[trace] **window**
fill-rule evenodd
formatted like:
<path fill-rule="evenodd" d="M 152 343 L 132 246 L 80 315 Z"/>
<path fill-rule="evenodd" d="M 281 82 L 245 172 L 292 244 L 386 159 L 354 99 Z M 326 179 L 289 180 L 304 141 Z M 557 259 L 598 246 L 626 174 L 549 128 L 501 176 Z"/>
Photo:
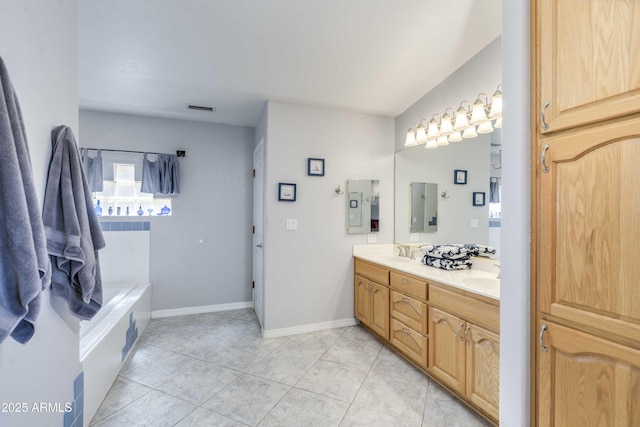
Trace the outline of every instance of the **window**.
<path fill-rule="evenodd" d="M 103 191 L 94 193 L 94 203 L 97 215 L 122 217 L 131 216 L 153 216 L 151 215 L 171 216 L 171 198 L 165 197 L 157 197 L 151 194 L 140 192 L 141 184 L 140 180 L 136 180 L 136 163 L 114 162 L 112 164 L 113 170 L 113 179 L 105 179 L 103 182 Z"/>

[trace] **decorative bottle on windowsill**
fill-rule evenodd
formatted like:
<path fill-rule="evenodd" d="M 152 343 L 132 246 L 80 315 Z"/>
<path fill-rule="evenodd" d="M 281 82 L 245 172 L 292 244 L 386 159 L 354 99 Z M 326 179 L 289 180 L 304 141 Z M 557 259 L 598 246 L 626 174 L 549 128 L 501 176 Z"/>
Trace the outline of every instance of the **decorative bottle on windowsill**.
<path fill-rule="evenodd" d="M 102 208 L 100 202 L 100 200 L 97 200 L 97 203 L 95 207 L 95 212 L 97 216 L 102 216 Z"/>
<path fill-rule="evenodd" d="M 163 208 L 161 208 L 161 215 L 168 215 L 170 211 L 170 208 L 166 207 L 168 206 L 166 205 L 165 204 Z"/>
<path fill-rule="evenodd" d="M 141 206 L 140 204 L 138 211 L 137 212 L 138 216 L 140 216 L 144 215 L 144 211 Z"/>

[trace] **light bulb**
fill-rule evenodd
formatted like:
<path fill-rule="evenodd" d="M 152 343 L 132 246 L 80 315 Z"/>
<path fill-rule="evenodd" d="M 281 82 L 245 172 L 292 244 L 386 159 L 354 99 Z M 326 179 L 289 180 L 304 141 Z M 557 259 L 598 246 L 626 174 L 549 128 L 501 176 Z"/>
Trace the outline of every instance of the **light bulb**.
<path fill-rule="evenodd" d="M 437 138 L 437 145 L 440 146 L 444 146 L 449 145 L 449 142 L 446 135 L 444 135 Z"/>
<path fill-rule="evenodd" d="M 500 118 L 497 118 L 494 124 L 494 127 L 497 128 L 502 128 L 502 117 L 498 117 Z"/>
<path fill-rule="evenodd" d="M 429 123 L 427 134 L 427 138 L 432 139 L 436 139 L 439 135 L 438 124 L 436 120 L 432 118 Z"/>
<path fill-rule="evenodd" d="M 480 124 L 477 129 L 477 133 L 480 134 L 485 134 L 490 133 L 494 130 L 492 126 L 491 121 L 487 121 Z"/>
<path fill-rule="evenodd" d="M 476 131 L 475 127 L 472 126 L 464 130 L 461 137 L 467 139 L 477 137 L 478 135 Z"/>
<path fill-rule="evenodd" d="M 455 115 L 455 120 L 454 129 L 457 130 L 462 130 L 470 126 L 467 117 L 467 112 L 465 108 L 461 106 L 460 106 Z"/>
<path fill-rule="evenodd" d="M 488 117 L 491 118 L 497 118 L 502 116 L 502 93 L 500 89 L 501 85 L 499 85 L 497 89 L 492 96 L 492 102 L 490 110 Z"/>
<path fill-rule="evenodd" d="M 458 142 L 462 141 L 462 137 L 460 132 L 458 131 L 456 131 L 449 135 L 448 140 L 450 142 Z"/>
<path fill-rule="evenodd" d="M 408 147 L 417 145 L 415 132 L 413 128 L 409 128 L 407 132 L 406 140 L 404 145 Z"/>
<path fill-rule="evenodd" d="M 432 140 L 427 141 L 425 148 L 428 149 L 434 149 L 438 148 L 438 145 L 436 140 L 434 139 L 430 139 Z"/>
<path fill-rule="evenodd" d="M 426 131 L 425 127 L 421 124 L 420 123 L 416 130 L 416 145 L 425 143 L 427 139 Z"/>
<path fill-rule="evenodd" d="M 446 113 L 442 116 L 442 118 L 440 126 L 440 133 L 445 135 L 453 132 L 454 131 L 452 123 L 452 119 L 450 115 Z"/>
<path fill-rule="evenodd" d="M 469 122 L 472 126 L 478 124 L 487 120 L 487 116 L 486 116 L 484 103 L 479 98 L 474 102 L 473 106 L 471 118 Z"/>

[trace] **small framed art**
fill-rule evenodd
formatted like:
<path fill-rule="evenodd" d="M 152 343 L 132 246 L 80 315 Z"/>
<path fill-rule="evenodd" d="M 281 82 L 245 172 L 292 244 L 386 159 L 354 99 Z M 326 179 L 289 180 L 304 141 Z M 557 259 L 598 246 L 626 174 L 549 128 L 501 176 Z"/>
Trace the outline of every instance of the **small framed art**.
<path fill-rule="evenodd" d="M 308 176 L 325 176 L 325 160 L 318 158 L 308 158 Z"/>
<path fill-rule="evenodd" d="M 467 182 L 467 171 L 465 170 L 454 170 L 454 184 L 466 184 Z"/>
<path fill-rule="evenodd" d="M 279 190 L 278 191 L 278 201 L 296 201 L 296 184 L 290 183 L 279 183 L 278 186 Z"/>
<path fill-rule="evenodd" d="M 473 192 L 473 206 L 485 206 L 485 192 Z"/>

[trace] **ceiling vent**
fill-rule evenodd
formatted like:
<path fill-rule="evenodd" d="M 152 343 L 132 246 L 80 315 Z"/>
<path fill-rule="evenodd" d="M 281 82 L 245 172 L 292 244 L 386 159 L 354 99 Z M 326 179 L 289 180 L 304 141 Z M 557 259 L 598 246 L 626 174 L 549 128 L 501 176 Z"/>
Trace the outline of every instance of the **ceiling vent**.
<path fill-rule="evenodd" d="M 206 112 L 210 112 L 215 113 L 216 111 L 215 107 L 204 106 L 188 104 L 187 107 L 190 110 L 201 111 Z"/>

